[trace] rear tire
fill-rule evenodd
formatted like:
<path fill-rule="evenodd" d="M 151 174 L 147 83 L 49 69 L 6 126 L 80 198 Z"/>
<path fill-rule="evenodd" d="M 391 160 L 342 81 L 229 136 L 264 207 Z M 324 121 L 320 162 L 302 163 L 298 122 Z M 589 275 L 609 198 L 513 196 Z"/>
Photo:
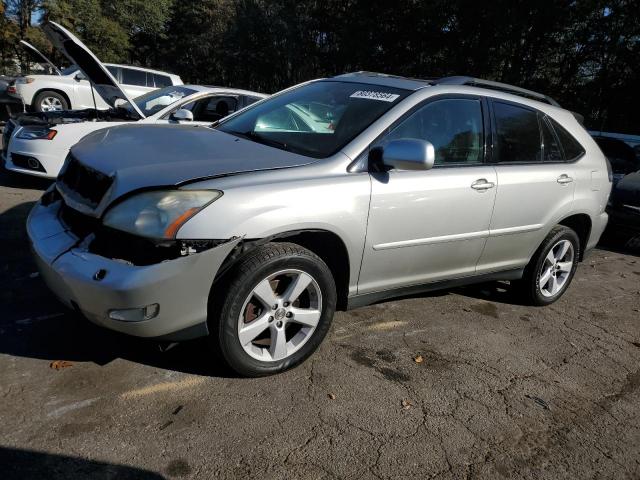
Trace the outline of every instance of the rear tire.
<path fill-rule="evenodd" d="M 571 282 L 575 273 L 580 253 L 580 241 L 575 231 L 563 225 L 558 225 L 552 229 L 533 256 L 525 269 L 522 280 L 518 282 L 519 289 L 526 303 L 537 306 L 544 306 L 555 302 L 564 294 Z"/>
<path fill-rule="evenodd" d="M 68 102 L 62 94 L 52 91 L 43 91 L 36 96 L 33 103 L 33 107 L 36 112 L 59 111 L 68 110 L 69 106 Z"/>
<path fill-rule="evenodd" d="M 211 344 L 230 367 L 243 376 L 255 377 L 278 373 L 300 364 L 316 350 L 329 330 L 335 309 L 337 298 L 335 283 L 329 268 L 317 255 L 298 245 L 290 243 L 270 243 L 258 247 L 244 258 L 227 274 L 214 285 L 210 305 L 209 327 Z"/>

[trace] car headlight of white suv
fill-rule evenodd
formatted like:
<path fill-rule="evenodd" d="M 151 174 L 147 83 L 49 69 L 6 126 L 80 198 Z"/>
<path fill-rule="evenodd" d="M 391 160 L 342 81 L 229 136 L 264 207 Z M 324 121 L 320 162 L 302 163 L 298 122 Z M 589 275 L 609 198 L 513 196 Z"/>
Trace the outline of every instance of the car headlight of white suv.
<path fill-rule="evenodd" d="M 205 207 L 222 196 L 223 192 L 215 190 L 168 190 L 146 192 L 135 195 L 111 208 L 106 214 L 103 220 L 105 226 L 148 238 L 158 238 L 173 239 L 182 225 L 188 220 Z"/>

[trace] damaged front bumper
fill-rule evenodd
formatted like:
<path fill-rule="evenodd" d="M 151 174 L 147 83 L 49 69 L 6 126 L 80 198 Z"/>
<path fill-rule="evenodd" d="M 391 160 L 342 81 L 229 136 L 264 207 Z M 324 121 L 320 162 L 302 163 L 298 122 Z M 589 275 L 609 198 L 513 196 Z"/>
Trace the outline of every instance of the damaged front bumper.
<path fill-rule="evenodd" d="M 59 213 L 63 202 L 59 200 L 45 206 L 39 201 L 28 216 L 27 230 L 38 268 L 47 285 L 63 303 L 80 312 L 91 322 L 113 330 L 140 337 L 159 337 L 165 340 L 178 341 L 207 335 L 207 315 L 210 290 L 216 275 L 224 261 L 242 239 L 235 238 L 203 251 L 154 264 L 141 266 L 91 253 L 82 240 L 61 221 Z M 154 314 L 153 318 L 136 321 L 117 320 L 111 317 L 123 317 L 113 311 L 132 311 L 137 310 Z"/>

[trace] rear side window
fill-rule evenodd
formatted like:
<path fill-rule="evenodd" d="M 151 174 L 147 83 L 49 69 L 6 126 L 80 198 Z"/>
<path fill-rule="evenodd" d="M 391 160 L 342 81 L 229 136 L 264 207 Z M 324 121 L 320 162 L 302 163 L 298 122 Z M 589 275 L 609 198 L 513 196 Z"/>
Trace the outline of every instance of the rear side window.
<path fill-rule="evenodd" d="M 165 75 L 155 74 L 154 72 L 153 77 L 156 89 L 157 88 L 162 88 L 167 86 L 171 86 L 172 84 L 170 77 Z"/>
<path fill-rule="evenodd" d="M 547 119 L 553 127 L 558 137 L 564 153 L 565 160 L 570 161 L 574 160 L 581 156 L 585 151 L 581 144 L 559 124 L 548 116 Z"/>
<path fill-rule="evenodd" d="M 476 99 L 443 99 L 428 103 L 417 110 L 390 131 L 383 143 L 393 140 L 403 138 L 414 138 L 421 139 L 431 142 L 435 147 L 435 165 L 454 165 L 477 164 L 483 162 L 483 119 L 480 101 Z"/>
<path fill-rule="evenodd" d="M 542 154 L 541 135 L 537 113 L 532 110 L 509 104 L 493 101 L 496 126 L 498 157 L 499 163 L 536 163 L 542 161 Z"/>
<path fill-rule="evenodd" d="M 125 68 L 121 68 L 122 76 L 122 84 L 141 86 L 146 86 L 146 72 L 144 71 L 137 70 Z"/>

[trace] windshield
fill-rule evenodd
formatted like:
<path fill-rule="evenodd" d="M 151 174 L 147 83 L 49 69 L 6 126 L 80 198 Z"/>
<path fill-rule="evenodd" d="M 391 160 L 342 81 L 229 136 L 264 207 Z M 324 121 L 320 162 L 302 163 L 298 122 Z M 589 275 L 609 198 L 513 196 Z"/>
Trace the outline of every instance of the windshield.
<path fill-rule="evenodd" d="M 317 158 L 323 158 L 333 154 L 342 148 L 372 123 L 410 93 L 409 91 L 389 87 L 340 81 L 321 81 L 305 85 L 261 103 L 223 122 L 217 127 L 219 130 L 278 148 Z"/>
<path fill-rule="evenodd" d="M 143 113 L 147 117 L 154 114 L 175 103 L 185 97 L 195 93 L 197 91 L 183 86 L 170 86 L 161 89 L 152 91 L 138 97 L 133 100 L 138 107 Z M 131 106 L 127 104 L 126 108 L 132 111 Z"/>

